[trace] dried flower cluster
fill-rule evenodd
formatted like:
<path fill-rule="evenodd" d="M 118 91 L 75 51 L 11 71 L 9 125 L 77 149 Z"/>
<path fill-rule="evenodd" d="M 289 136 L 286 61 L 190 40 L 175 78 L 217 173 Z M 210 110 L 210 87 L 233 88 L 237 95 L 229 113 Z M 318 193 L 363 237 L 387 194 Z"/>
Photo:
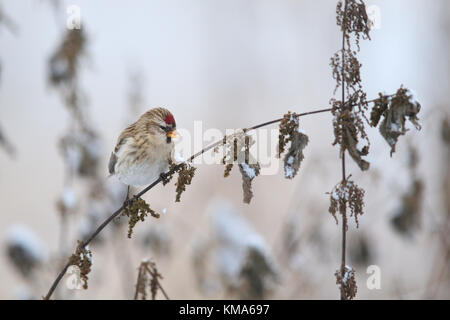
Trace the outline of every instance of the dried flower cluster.
<path fill-rule="evenodd" d="M 88 288 L 88 274 L 90 273 L 92 264 L 92 254 L 88 247 L 84 245 L 82 241 L 78 241 L 78 245 L 76 251 L 69 259 L 69 264 L 74 265 L 78 267 L 80 271 L 80 277 L 83 282 L 83 288 L 86 289 Z"/>
<path fill-rule="evenodd" d="M 123 209 L 122 215 L 129 217 L 128 238 L 131 238 L 132 232 L 134 227 L 138 221 L 144 221 L 148 214 L 155 218 L 159 218 L 160 214 L 155 212 L 142 198 L 133 198 L 127 206 Z"/>
<path fill-rule="evenodd" d="M 368 108 L 368 104 L 365 93 L 362 86 L 360 71 L 361 65 L 356 56 L 359 51 L 359 41 L 361 37 L 364 39 L 370 39 L 369 35 L 371 23 L 367 15 L 364 2 L 359 0 L 345 0 L 345 3 L 339 1 L 336 9 L 337 15 L 337 23 L 341 28 L 343 35 L 343 46 L 331 59 L 332 74 L 336 82 L 335 93 L 340 86 L 342 89 L 342 100 L 331 99 L 335 140 L 332 145 L 340 144 L 342 153 L 348 150 L 350 155 L 362 170 L 367 170 L 369 167 L 369 163 L 361 158 L 368 154 L 370 144 L 365 130 L 364 121 L 366 119 L 365 112 Z M 357 148 L 361 141 L 365 141 L 365 145 L 361 148 Z M 352 39 L 353 37 L 356 48 L 353 47 Z"/>
<path fill-rule="evenodd" d="M 364 195 L 365 191 L 357 186 L 353 181 L 346 179 L 348 180 L 343 181 L 334 187 L 330 194 L 330 203 L 329 212 L 332 214 L 338 224 L 338 222 L 336 214 L 339 212 L 342 214 L 348 207 L 350 210 L 350 216 L 354 216 L 355 220 L 357 226 L 359 226 L 358 216 L 363 215 L 364 201 Z"/>
<path fill-rule="evenodd" d="M 255 160 L 250 152 L 250 148 L 255 142 L 252 137 L 246 134 L 244 130 L 240 130 L 229 136 L 224 136 L 222 146 L 224 149 L 224 154 L 222 162 L 225 166 L 224 176 L 225 178 L 229 176 L 233 167 L 235 161 L 238 163 L 240 172 L 242 177 L 243 197 L 243 202 L 249 204 L 253 196 L 252 187 L 252 182 L 254 178 L 260 174 L 260 164 Z M 214 150 L 218 153 L 218 147 Z"/>
<path fill-rule="evenodd" d="M 74 212 L 81 207 L 79 203 L 79 197 L 75 191 L 75 178 L 83 178 L 83 182 L 88 182 L 87 203 L 87 217 L 83 217 L 82 230 L 92 230 L 99 217 L 90 213 L 104 212 L 97 208 L 101 206 L 106 207 L 110 199 L 104 184 L 103 173 L 99 169 L 102 155 L 100 135 L 90 121 L 86 108 L 86 98 L 79 85 L 82 58 L 86 55 L 87 37 L 84 29 L 66 30 L 59 44 L 49 59 L 48 64 L 48 80 L 50 85 L 58 91 L 65 106 L 69 112 L 69 122 L 67 130 L 59 140 L 58 146 L 64 159 L 66 172 L 64 189 L 57 202 L 57 208 L 61 216 L 61 227 L 65 228 L 66 221 L 65 216 Z"/>
<path fill-rule="evenodd" d="M 299 127 L 299 122 L 298 115 L 289 111 L 282 119 L 279 126 L 279 135 L 278 156 L 281 157 L 281 154 L 285 152 L 286 147 L 290 142 L 289 148 L 284 157 L 284 172 L 286 178 L 291 179 L 295 177 L 304 158 L 303 151 L 309 141 L 308 136 Z"/>
<path fill-rule="evenodd" d="M 175 202 L 180 202 L 181 198 L 181 194 L 186 190 L 186 185 L 190 185 L 194 176 L 196 168 L 192 166 L 185 163 L 181 166 L 181 168 L 178 172 L 178 178 L 176 184 L 176 198 Z"/>
<path fill-rule="evenodd" d="M 176 197 L 175 202 L 181 202 L 181 195 L 186 189 L 186 185 L 190 185 L 195 174 L 196 168 L 190 164 L 186 162 L 182 162 L 177 164 L 172 161 L 172 159 L 169 159 L 170 168 L 168 173 L 163 175 L 164 176 L 163 183 L 164 185 L 171 181 L 175 173 L 178 173 L 178 178 L 175 184 L 176 188 Z"/>
<path fill-rule="evenodd" d="M 241 162 L 251 163 L 248 158 L 250 156 L 249 149 L 254 142 L 247 136 L 243 130 L 239 130 L 234 133 L 228 136 L 224 136 L 222 144 L 222 147 L 224 151 L 224 155 L 221 162 L 225 165 L 224 177 L 228 177 L 233 167 L 234 162 L 243 163 Z M 218 146 L 213 150 L 218 153 Z"/>
<path fill-rule="evenodd" d="M 56 51 L 51 57 L 49 62 L 50 66 L 49 81 L 56 86 L 72 81 L 76 76 L 78 64 L 85 48 L 86 40 L 83 29 L 72 29 L 67 31 L 64 40 Z"/>
<path fill-rule="evenodd" d="M 351 34 L 355 35 L 355 41 L 359 50 L 359 41 L 361 37 L 364 39 L 370 39 L 370 30 L 373 25 L 372 21 L 368 17 L 364 1 L 360 0 L 349 0 L 344 2 L 340 0 L 337 5 L 336 10 L 337 24 L 346 35 L 346 40 L 349 44 Z"/>
<path fill-rule="evenodd" d="M 340 270 L 335 271 L 336 280 L 336 284 L 340 286 L 341 293 L 345 300 L 349 300 L 354 298 L 355 297 L 357 292 L 357 288 L 355 276 L 355 272 L 353 268 L 347 265 L 345 267 L 345 271 L 343 275 L 342 274 Z"/>
<path fill-rule="evenodd" d="M 379 129 L 380 133 L 387 142 L 391 148 L 391 157 L 395 149 L 399 136 L 404 135 L 407 131 L 405 124 L 407 119 L 414 125 L 417 130 L 421 129 L 417 115 L 419 112 L 421 107 L 420 103 L 416 100 L 415 95 L 407 88 L 400 87 L 394 96 L 387 96 L 379 94 L 380 97 L 374 102 L 370 117 L 370 125 L 376 127 L 380 122 Z M 383 119 L 380 124 L 381 117 Z"/>
<path fill-rule="evenodd" d="M 86 127 L 78 131 L 73 132 L 62 137 L 59 142 L 60 149 L 66 161 L 67 166 L 70 171 L 78 174 L 79 176 L 84 177 L 95 176 L 98 172 L 101 155 L 99 151 L 100 142 L 97 133 L 89 128 Z"/>
<path fill-rule="evenodd" d="M 333 122 L 335 138 L 334 145 L 338 143 L 341 147 L 341 152 L 348 151 L 353 160 L 357 163 L 360 169 L 364 171 L 369 169 L 370 163 L 363 159 L 362 157 L 368 154 L 370 144 L 365 130 L 363 121 L 360 113 L 348 109 L 342 110 L 340 108 L 334 107 L 332 111 L 334 117 Z M 361 138 L 366 141 L 366 145 L 360 149 L 358 146 Z"/>
<path fill-rule="evenodd" d="M 168 298 L 166 294 L 159 281 L 159 280 L 164 278 L 162 276 L 158 271 L 155 263 L 146 259 L 141 262 L 139 267 L 139 271 L 136 285 L 136 289 L 134 299 L 136 300 L 140 298 L 142 300 L 146 300 L 149 292 L 150 292 L 152 300 L 155 300 L 158 290 L 162 290 L 161 291 L 167 300 Z"/>

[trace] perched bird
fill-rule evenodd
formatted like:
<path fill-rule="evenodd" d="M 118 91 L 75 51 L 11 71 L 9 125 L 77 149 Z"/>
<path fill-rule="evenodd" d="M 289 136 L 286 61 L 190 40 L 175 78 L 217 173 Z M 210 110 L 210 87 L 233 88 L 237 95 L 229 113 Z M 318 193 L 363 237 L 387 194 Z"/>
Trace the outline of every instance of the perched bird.
<path fill-rule="evenodd" d="M 176 137 L 176 122 L 171 112 L 163 108 L 154 108 L 143 114 L 136 122 L 132 124 L 123 131 L 118 138 L 117 143 L 111 155 L 109 163 L 109 173 L 115 176 L 122 182 L 129 186 L 142 186 L 150 184 L 160 177 L 169 167 L 169 159 L 173 157 L 174 143 L 172 138 Z"/>

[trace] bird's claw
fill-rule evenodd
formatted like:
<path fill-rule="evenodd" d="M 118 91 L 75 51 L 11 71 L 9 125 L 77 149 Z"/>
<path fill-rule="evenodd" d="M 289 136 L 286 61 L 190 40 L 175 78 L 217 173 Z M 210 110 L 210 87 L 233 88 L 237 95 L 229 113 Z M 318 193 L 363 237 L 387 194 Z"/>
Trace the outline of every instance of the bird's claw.
<path fill-rule="evenodd" d="M 128 195 L 124 202 L 124 208 L 126 208 L 132 205 L 138 198 L 135 194 L 134 196 L 130 198 Z"/>
<path fill-rule="evenodd" d="M 168 180 L 169 174 L 167 173 L 161 173 L 160 176 L 161 182 L 162 180 L 163 185 L 166 185 L 170 180 L 169 178 Z"/>

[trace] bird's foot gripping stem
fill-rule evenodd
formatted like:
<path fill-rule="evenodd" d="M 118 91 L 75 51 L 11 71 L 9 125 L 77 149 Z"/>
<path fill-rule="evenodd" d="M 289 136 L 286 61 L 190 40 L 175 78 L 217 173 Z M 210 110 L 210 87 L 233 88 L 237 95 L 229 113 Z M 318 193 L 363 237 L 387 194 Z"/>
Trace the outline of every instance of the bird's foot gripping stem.
<path fill-rule="evenodd" d="M 161 173 L 160 176 L 161 182 L 162 180 L 163 185 L 166 185 L 170 180 L 169 175 L 170 177 L 169 173 Z"/>
<path fill-rule="evenodd" d="M 132 205 L 134 201 L 136 201 L 138 199 L 136 195 L 133 195 L 130 199 L 130 186 L 128 186 L 126 198 L 124 201 L 123 207 L 125 208 Z"/>

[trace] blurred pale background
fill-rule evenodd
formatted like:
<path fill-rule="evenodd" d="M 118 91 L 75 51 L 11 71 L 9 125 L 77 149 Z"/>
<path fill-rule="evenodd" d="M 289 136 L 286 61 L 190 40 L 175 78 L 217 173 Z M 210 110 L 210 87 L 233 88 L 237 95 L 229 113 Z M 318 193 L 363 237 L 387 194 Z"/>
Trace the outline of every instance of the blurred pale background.
<path fill-rule="evenodd" d="M 47 82 L 48 61 L 66 31 L 66 6 L 73 4 L 80 6 L 82 27 L 88 39 L 87 54 L 80 66 L 80 85 L 87 98 L 86 111 L 100 138 L 101 174 L 107 177 L 107 161 L 119 132 L 137 115 L 131 113 L 129 94 L 139 85 L 141 89 L 140 113 L 153 106 L 167 106 L 174 113 L 179 127 L 192 130 L 194 121 L 201 120 L 204 128 L 240 128 L 281 117 L 288 110 L 303 112 L 326 107 L 335 89 L 328 60 L 340 45 L 340 34 L 335 22 L 335 1 L 270 0 L 118 1 L 0 1 L 2 12 L 14 21 L 16 32 L 0 27 L 0 129 L 16 151 L 13 156 L 0 149 L 0 191 L 1 205 L 0 242 L 0 299 L 39 298 L 45 294 L 64 260 L 73 251 L 89 207 L 86 179 L 76 178 L 73 187 L 79 203 L 76 212 L 67 218 L 67 231 L 61 232 L 60 216 L 56 204 L 65 186 L 65 163 L 58 146 L 59 140 L 69 127 L 69 115 L 58 93 Z M 338 298 L 339 294 L 334 275 L 340 264 L 340 228 L 328 212 L 329 198 L 326 194 L 341 177 L 337 148 L 332 146 L 333 136 L 330 114 L 321 114 L 302 119 L 302 124 L 310 139 L 299 175 L 292 181 L 283 178 L 282 169 L 277 175 L 257 177 L 254 182 L 254 197 L 250 205 L 243 204 L 240 176 L 236 168 L 230 179 L 223 179 L 223 165 L 200 165 L 192 184 L 183 195 L 181 203 L 174 203 L 175 191 L 173 184 L 155 187 L 143 197 L 157 211 L 168 210 L 159 220 L 149 219 L 137 225 L 132 239 L 126 238 L 126 227 L 107 227 L 102 241 L 92 245 L 94 263 L 88 290 L 68 291 L 63 278 L 56 297 L 84 299 L 128 299 L 133 297 L 139 263 L 144 257 L 155 261 L 164 277 L 162 283 L 171 298 L 237 298 L 227 267 L 239 258 L 219 256 L 227 253 L 220 235 L 233 221 L 243 233 L 254 233 L 265 248 L 277 275 L 264 293 L 264 297 L 285 299 Z M 449 113 L 449 71 L 450 7 L 447 0 L 379 0 L 366 3 L 380 7 L 380 28 L 372 31 L 372 41 L 363 41 L 361 46 L 362 78 L 369 98 L 375 98 L 379 91 L 393 93 L 402 84 L 415 91 L 422 105 L 421 117 L 423 128 L 419 133 L 413 129 L 400 139 L 393 157 L 389 158 L 389 148 L 376 129 L 369 129 L 371 170 L 363 174 L 352 161 L 348 161 L 353 179 L 366 190 L 366 210 L 358 229 L 350 225 L 348 263 L 357 270 L 358 298 L 372 299 L 450 298 L 448 255 L 450 242 L 441 235 L 448 232 L 449 207 L 445 205 L 449 189 L 443 188 L 449 157 L 448 147 L 441 138 L 442 121 Z M 30 278 L 22 276 L 8 258 L 7 244 L 16 225 L 29 228 L 41 242 L 44 261 Z M 411 148 L 417 148 L 419 162 L 416 173 L 426 186 L 420 202 L 419 228 L 407 235 L 396 231 L 391 222 L 411 184 L 411 170 L 407 167 Z M 368 265 L 378 265 L 381 270 L 381 290 L 369 290 L 366 285 Z M 102 217 L 108 216 L 112 207 L 103 206 Z M 204 251 L 205 244 L 216 242 L 216 247 Z"/>

